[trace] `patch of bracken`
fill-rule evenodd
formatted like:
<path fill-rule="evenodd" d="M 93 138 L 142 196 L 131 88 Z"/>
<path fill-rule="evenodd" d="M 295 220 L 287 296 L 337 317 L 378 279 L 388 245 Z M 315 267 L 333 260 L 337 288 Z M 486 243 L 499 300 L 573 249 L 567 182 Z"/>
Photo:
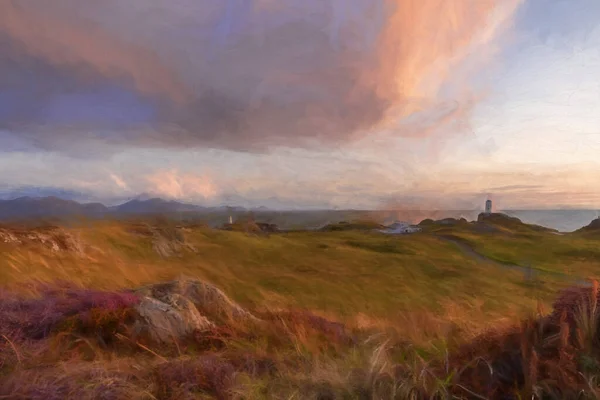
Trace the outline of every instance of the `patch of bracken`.
<path fill-rule="evenodd" d="M 60 326 L 69 321 L 73 322 L 77 320 L 83 328 L 87 324 L 92 328 L 98 327 L 101 321 L 110 322 L 118 315 L 125 317 L 126 311 L 132 309 L 140 300 L 135 294 L 122 292 L 109 292 L 81 289 L 66 285 L 44 285 L 39 287 L 39 295 L 33 298 L 23 297 L 14 293 L 6 292 L 0 293 L 0 333 L 7 337 L 38 340 L 46 338 Z"/>
<path fill-rule="evenodd" d="M 245 372 L 251 376 L 274 376 L 278 371 L 277 363 L 273 359 L 266 356 L 261 356 L 248 352 L 246 353 L 239 354 L 234 357 L 229 357 L 229 362 L 234 366 L 236 370 Z"/>
<path fill-rule="evenodd" d="M 582 309 L 589 313 L 593 301 L 599 304 L 600 294 L 595 288 L 579 287 L 573 287 L 561 291 L 553 304 L 553 311 L 549 318 L 549 323 L 558 323 L 564 313 L 565 314 L 566 322 L 571 326 L 575 325 L 576 318 L 580 311 Z"/>
<path fill-rule="evenodd" d="M 219 351 L 225 349 L 229 340 L 235 338 L 239 338 L 242 336 L 233 329 L 227 326 L 215 326 L 207 331 L 195 332 L 191 334 L 187 341 L 182 342 L 182 345 L 191 350 L 196 351 Z"/>
<path fill-rule="evenodd" d="M 561 292 L 554 303 L 553 311 L 549 316 L 525 320 L 518 326 L 510 327 L 502 331 L 494 331 L 488 332 L 461 346 L 451 355 L 447 365 L 437 365 L 438 370 L 450 368 L 460 372 L 457 378 L 461 384 L 455 386 L 456 395 L 465 395 L 464 387 L 483 397 L 505 399 L 516 398 L 516 393 L 524 394 L 530 397 L 536 389 L 555 398 L 570 398 L 585 390 L 587 383 L 580 371 L 579 358 L 590 352 L 597 354 L 600 349 L 582 348 L 581 338 L 581 313 L 590 313 L 596 306 L 598 299 L 597 285 L 592 288 L 570 288 Z M 598 324 L 599 312 L 595 311 L 592 324 Z M 600 342 L 595 337 L 592 342 L 596 347 Z"/>
<path fill-rule="evenodd" d="M 283 312 L 269 313 L 264 315 L 265 319 L 275 323 L 281 322 L 285 324 L 289 327 L 301 327 L 318 334 L 321 334 L 333 344 L 337 343 L 347 345 L 356 344 L 356 339 L 348 331 L 343 323 L 332 321 L 314 314 L 309 311 L 303 310 L 293 310 Z"/>
<path fill-rule="evenodd" d="M 7 399 L 50 400 L 76 399 L 89 400 L 152 399 L 146 388 L 142 386 L 136 376 L 123 371 L 107 371 L 100 367 L 89 369 L 84 366 L 82 371 L 59 369 L 21 370 L 14 373 L 2 381 L 0 388 L 0 398 Z"/>
<path fill-rule="evenodd" d="M 186 360 L 180 360 L 164 363 L 158 366 L 155 371 L 159 395 L 163 398 L 173 399 L 192 398 L 193 394 L 202 393 L 213 395 L 218 399 L 229 399 L 234 385 L 236 372 L 234 366 L 230 363 L 215 355 L 205 355 L 197 358 Z"/>

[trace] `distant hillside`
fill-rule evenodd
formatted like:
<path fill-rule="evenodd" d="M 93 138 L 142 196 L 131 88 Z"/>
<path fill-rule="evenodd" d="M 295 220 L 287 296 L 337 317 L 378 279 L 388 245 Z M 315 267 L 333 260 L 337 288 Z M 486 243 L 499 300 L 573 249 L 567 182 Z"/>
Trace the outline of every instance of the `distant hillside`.
<path fill-rule="evenodd" d="M 596 218 L 589 224 L 588 225 L 581 228 L 574 232 L 583 233 L 600 233 L 600 218 Z"/>
<path fill-rule="evenodd" d="M 52 196 L 42 197 L 33 197 L 25 196 L 10 200 L 0 200 L 0 220 L 19 220 L 39 218 L 57 218 L 81 216 L 88 217 L 98 217 L 110 215 L 153 214 L 164 214 L 186 212 L 196 212 L 206 210 L 204 207 L 156 198 L 151 198 L 146 200 L 134 199 L 118 206 L 108 207 L 100 203 L 88 203 L 84 204 L 71 200 L 67 200 Z"/>
<path fill-rule="evenodd" d="M 333 231 L 346 231 L 361 230 L 368 231 L 376 229 L 384 229 L 385 226 L 374 221 L 368 220 L 358 220 L 354 221 L 343 221 L 336 223 L 328 224 L 320 229 L 320 231 L 330 232 Z"/>
<path fill-rule="evenodd" d="M 540 210 L 502 210 L 501 212 L 507 215 L 518 218 L 525 223 L 554 228 L 561 232 L 573 232 L 589 224 L 593 220 L 598 217 L 599 210 L 587 209 L 544 209 Z"/>
<path fill-rule="evenodd" d="M 514 217 L 501 213 L 493 213 L 489 214 L 481 213 L 478 215 L 477 222 L 480 223 L 484 223 L 502 227 L 507 228 L 513 230 L 529 230 L 538 231 L 555 232 L 557 230 L 537 225 L 525 223 L 518 218 Z"/>
<path fill-rule="evenodd" d="M 562 232 L 573 232 L 577 228 L 589 223 L 598 213 L 593 210 L 584 210 L 523 211 L 523 218 L 520 211 L 511 211 L 512 214 L 500 213 L 478 216 L 475 211 L 375 210 L 275 210 L 264 207 L 247 208 L 227 205 L 208 207 L 157 198 L 150 195 L 141 195 L 122 204 L 108 207 L 100 203 L 83 203 L 54 196 L 22 196 L 9 200 L 0 200 L 0 221 L 16 220 L 57 219 L 67 219 L 74 216 L 81 216 L 91 218 L 110 216 L 121 218 L 129 215 L 136 216 L 158 214 L 180 218 L 200 218 L 210 226 L 221 226 L 228 221 L 230 216 L 236 219 L 252 214 L 262 222 L 277 224 L 282 229 L 318 229 L 327 225 L 334 225 L 344 221 L 372 221 L 382 225 L 388 225 L 396 221 L 406 221 L 410 223 L 418 223 L 429 230 L 456 225 L 472 225 L 472 229 L 498 229 L 502 226 L 510 230 L 512 226 L 521 230 L 536 231 L 555 231 L 544 226 L 555 228 Z M 480 223 L 467 222 L 478 219 Z"/>
<path fill-rule="evenodd" d="M 451 225 L 464 224 L 468 224 L 468 221 L 464 218 L 457 219 L 455 218 L 445 218 L 438 220 L 434 220 L 429 218 L 421 221 L 418 225 L 421 226 L 428 226 Z"/>
<path fill-rule="evenodd" d="M 175 201 L 169 201 L 158 198 L 150 198 L 152 199 L 144 200 L 134 199 L 118 206 L 111 207 L 110 210 L 117 213 L 134 214 L 150 214 L 161 213 L 184 212 L 201 211 L 207 209 L 203 207 L 190 204 L 182 203 Z"/>
<path fill-rule="evenodd" d="M 46 197 L 21 197 L 10 200 L 0 200 L 0 220 L 50 217 L 77 216 L 93 216 L 105 214 L 110 210 L 101 203 L 92 203 L 82 204 L 72 200 L 67 200 L 52 196 Z"/>

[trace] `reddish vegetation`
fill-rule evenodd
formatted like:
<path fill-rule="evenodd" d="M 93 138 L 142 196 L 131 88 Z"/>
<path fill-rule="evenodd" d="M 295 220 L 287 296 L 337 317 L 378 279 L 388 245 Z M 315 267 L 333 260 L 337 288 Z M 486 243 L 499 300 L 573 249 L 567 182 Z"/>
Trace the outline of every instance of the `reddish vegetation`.
<path fill-rule="evenodd" d="M 0 375 L 0 398 L 32 400 L 63 400 L 68 399 L 89 400 L 94 399 L 113 400 L 150 398 L 144 395 L 143 391 L 136 387 L 136 383 L 140 382 L 145 376 L 121 369 L 108 372 L 104 366 L 95 366 L 90 368 L 83 367 L 79 370 L 66 372 L 55 369 L 38 370 L 34 369 L 28 370 L 17 370 L 2 382 Z"/>
<path fill-rule="evenodd" d="M 561 318 L 566 318 L 566 322 L 572 327 L 575 323 L 575 317 L 579 315 L 580 307 L 584 306 L 584 311 L 589 312 L 591 307 L 598 303 L 600 296 L 597 286 L 592 287 L 594 288 L 583 288 L 577 287 L 566 289 L 560 293 L 553 305 L 553 311 L 549 318 L 549 322 L 556 324 L 560 322 Z"/>
<path fill-rule="evenodd" d="M 462 387 L 466 387 L 486 398 L 513 398 L 517 390 L 528 398 L 537 391 L 559 398 L 570 398 L 590 388 L 581 364 L 582 358 L 589 357 L 594 360 L 600 349 L 600 337 L 597 333 L 600 313 L 596 309 L 599 293 L 596 285 L 592 288 L 573 288 L 563 291 L 554 303 L 553 311 L 549 316 L 523 321 L 520 326 L 511 327 L 502 332 L 491 332 L 480 336 L 473 341 L 462 346 L 451 356 L 450 363 L 453 368 L 461 370 L 460 381 Z M 586 337 L 584 322 L 587 314 L 593 327 L 593 337 L 588 338 L 593 347 L 585 348 Z M 459 394 L 466 394 L 458 385 L 454 390 Z"/>
<path fill-rule="evenodd" d="M 61 326 L 66 324 L 76 326 L 82 329 L 95 329 L 105 325 L 114 324 L 114 318 L 126 318 L 130 309 L 138 302 L 138 297 L 130 293 L 115 293 L 78 289 L 66 284 L 56 286 L 43 285 L 38 288 L 40 295 L 35 298 L 24 298 L 13 293 L 0 292 L 0 334 L 19 339 L 30 339 L 37 340 L 44 339 Z"/>
<path fill-rule="evenodd" d="M 202 391 L 212 393 L 219 399 L 227 399 L 229 391 L 233 388 L 234 380 L 235 370 L 232 364 L 214 355 L 209 354 L 189 360 L 181 360 L 160 365 L 157 369 L 157 380 L 159 388 L 158 392 L 161 397 L 184 399 L 187 393 Z"/>
<path fill-rule="evenodd" d="M 289 311 L 274 313 L 269 313 L 262 315 L 263 319 L 271 322 L 280 328 L 285 327 L 293 331 L 298 331 L 298 329 L 308 329 L 307 334 L 308 336 L 317 334 L 322 335 L 326 342 L 334 344 L 337 343 L 348 345 L 355 343 L 355 338 L 349 334 L 344 324 L 328 320 L 322 317 L 317 316 L 306 310 L 293 310 Z"/>
<path fill-rule="evenodd" d="M 232 398 L 240 373 L 255 379 L 278 376 L 284 371 L 309 371 L 313 354 L 336 356 L 363 345 L 357 340 L 366 337 L 366 331 L 350 333 L 345 326 L 305 311 L 270 312 L 258 315 L 264 323 L 254 326 L 222 324 L 209 331 L 198 332 L 170 345 L 154 348 L 152 343 L 128 334 L 139 299 L 133 294 L 84 290 L 63 285 L 39 287 L 39 297 L 28 298 L 5 292 L 0 293 L 0 398 L 54 399 L 71 398 L 145 398 L 141 393 L 151 393 L 155 398 L 166 399 L 196 398 L 197 393 L 209 394 L 218 399 Z M 354 368 L 344 393 L 371 398 L 375 389 L 380 393 L 393 393 L 393 388 L 418 376 L 431 376 L 433 382 L 445 382 L 444 393 L 466 398 L 480 397 L 498 399 L 529 398 L 534 394 L 566 399 L 575 398 L 582 392 L 593 393 L 590 375 L 600 371 L 600 365 L 597 361 L 600 349 L 598 321 L 598 287 L 574 288 L 561 292 L 550 315 L 525 321 L 521 325 L 484 334 L 451 350 L 448 357 L 430 363 L 425 372 L 418 372 L 405 360 L 393 370 L 378 370 L 375 362 L 366 360 L 363 368 Z M 337 398 L 336 383 L 296 383 L 323 398 Z M 95 360 L 107 364 L 88 363 L 74 372 L 65 373 L 57 364 L 67 361 Z M 411 389 L 416 398 L 431 398 L 432 386 L 424 383 Z M 130 360 L 127 369 L 109 367 L 114 360 Z M 390 348 L 400 348 L 391 343 Z"/>
<path fill-rule="evenodd" d="M 130 328 L 136 316 L 135 307 L 139 302 L 139 298 L 130 293 L 116 293 L 78 289 L 67 285 L 37 287 L 37 297 L 26 297 L 2 291 L 0 300 L 0 397 L 36 399 L 81 398 L 125 398 L 123 391 L 132 390 L 133 381 L 139 380 L 151 382 L 153 396 L 158 398 L 171 399 L 194 398 L 193 393 L 204 392 L 221 399 L 229 398 L 228 394 L 233 388 L 237 374 L 243 373 L 252 377 L 273 376 L 278 370 L 277 349 L 293 349 L 297 340 L 310 336 L 319 348 L 349 341 L 344 326 L 304 312 L 271 313 L 268 322 L 260 327 L 233 325 L 220 325 L 209 331 L 199 332 L 166 346 L 161 346 L 157 353 L 152 349 L 156 344 L 132 333 Z M 87 372 L 65 374 L 58 366 L 63 361 L 100 361 L 126 356 L 146 358 L 154 355 L 165 362 L 144 369 L 142 373 L 118 378 L 108 369 L 101 372 L 94 369 Z M 240 342 L 251 344 L 266 338 L 271 355 L 249 350 L 233 350 L 230 344 Z M 80 382 L 93 382 L 84 389 Z M 110 387 L 101 382 L 109 379 Z M 46 368 L 37 369 L 46 363 Z"/>

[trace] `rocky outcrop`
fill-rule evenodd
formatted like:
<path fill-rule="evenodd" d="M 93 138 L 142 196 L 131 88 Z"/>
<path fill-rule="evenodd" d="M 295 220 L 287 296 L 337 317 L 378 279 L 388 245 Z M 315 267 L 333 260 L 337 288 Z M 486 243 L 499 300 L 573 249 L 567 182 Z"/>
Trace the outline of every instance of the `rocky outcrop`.
<path fill-rule="evenodd" d="M 67 251 L 80 254 L 84 253 L 84 247 L 81 241 L 70 233 L 58 227 L 43 227 L 45 228 L 24 229 L 0 228 L 0 242 L 15 245 L 28 245 L 41 246 L 55 252 Z"/>
<path fill-rule="evenodd" d="M 146 224 L 134 224 L 129 229 L 130 232 L 137 235 L 151 238 L 153 250 L 159 255 L 164 258 L 175 256 L 185 250 L 194 251 L 194 247 L 186 241 L 183 227 L 177 226 L 171 226 L 167 224 L 154 226 Z"/>
<path fill-rule="evenodd" d="M 0 289 L 0 335 L 30 340 L 44 339 L 54 333 L 63 331 L 97 335 L 105 340 L 110 340 L 121 328 L 139 338 L 160 343 L 172 343 L 173 339 L 183 339 L 195 333 L 211 330 L 216 327 L 237 322 L 241 325 L 255 327 L 254 322 L 263 322 L 227 297 L 223 292 L 211 284 L 191 279 L 181 279 L 118 292 L 102 291 L 83 289 L 67 284 L 60 285 L 42 284 L 34 286 L 40 297 L 32 298 Z"/>
<path fill-rule="evenodd" d="M 0 242 L 12 244 L 21 244 L 22 242 L 16 234 L 8 230 L 2 229 L 0 229 Z"/>
<path fill-rule="evenodd" d="M 212 284 L 192 279 L 181 279 L 142 287 L 132 291 L 142 299 L 136 309 L 140 317 L 136 327 L 138 332 L 144 332 L 153 339 L 159 341 L 165 341 L 173 337 L 181 337 L 196 331 L 208 330 L 216 324 L 227 322 L 237 322 L 241 323 L 254 322 L 259 322 L 260 320 L 230 299 L 222 291 Z"/>
<path fill-rule="evenodd" d="M 181 338 L 198 331 L 205 331 L 215 326 L 205 317 L 201 315 L 195 306 L 191 301 L 180 295 L 176 294 L 169 294 L 162 297 L 162 301 L 146 296 L 142 298 L 139 304 L 135 308 L 139 317 L 135 325 L 135 331 L 157 342 L 168 342 L 169 340 Z"/>
<path fill-rule="evenodd" d="M 557 232 L 557 230 L 533 224 L 524 223 L 519 218 L 510 216 L 503 213 L 492 213 L 488 214 L 484 213 L 480 213 L 477 219 L 477 223 L 480 224 L 484 223 L 504 228 L 511 230 L 541 232 Z"/>
<path fill-rule="evenodd" d="M 145 334 L 155 341 L 165 342 L 173 338 L 180 338 L 197 331 L 207 330 L 222 322 L 259 322 L 260 320 L 227 297 L 220 289 L 211 284 L 197 280 L 189 279 L 180 279 L 146 286 L 132 291 L 142 299 L 136 307 L 139 317 L 136 323 L 136 331 Z"/>
<path fill-rule="evenodd" d="M 514 217 L 501 213 L 490 213 L 488 214 L 484 213 L 480 213 L 477 218 L 477 222 L 487 222 L 503 224 L 524 224 L 519 218 Z"/>
<path fill-rule="evenodd" d="M 261 222 L 257 222 L 251 220 L 247 221 L 237 221 L 231 224 L 224 224 L 222 230 L 243 232 L 255 234 L 267 234 L 276 233 L 280 232 L 280 231 L 277 225 L 268 223 Z"/>

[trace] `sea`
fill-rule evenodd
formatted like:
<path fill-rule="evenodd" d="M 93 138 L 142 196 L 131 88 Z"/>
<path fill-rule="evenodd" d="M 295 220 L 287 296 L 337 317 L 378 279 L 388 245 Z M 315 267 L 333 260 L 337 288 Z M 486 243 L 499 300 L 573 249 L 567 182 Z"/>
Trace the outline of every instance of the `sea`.
<path fill-rule="evenodd" d="M 499 211 L 511 216 L 517 217 L 526 223 L 539 225 L 555 229 L 561 232 L 571 232 L 581 228 L 587 225 L 593 220 L 600 216 L 600 210 L 511 210 Z"/>

